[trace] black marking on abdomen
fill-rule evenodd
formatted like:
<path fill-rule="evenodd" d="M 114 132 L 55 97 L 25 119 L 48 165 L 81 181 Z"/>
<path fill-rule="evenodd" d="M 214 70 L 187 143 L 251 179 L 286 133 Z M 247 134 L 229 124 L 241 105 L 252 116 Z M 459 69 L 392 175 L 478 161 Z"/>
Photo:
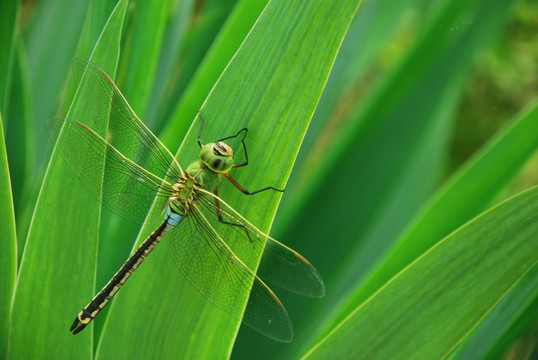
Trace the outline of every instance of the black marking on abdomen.
<path fill-rule="evenodd" d="M 83 330 L 98 314 L 123 285 L 131 275 L 158 243 L 166 231 L 168 224 L 165 220 L 136 250 L 122 266 L 113 277 L 103 288 L 78 315 L 69 330 L 76 334 Z"/>

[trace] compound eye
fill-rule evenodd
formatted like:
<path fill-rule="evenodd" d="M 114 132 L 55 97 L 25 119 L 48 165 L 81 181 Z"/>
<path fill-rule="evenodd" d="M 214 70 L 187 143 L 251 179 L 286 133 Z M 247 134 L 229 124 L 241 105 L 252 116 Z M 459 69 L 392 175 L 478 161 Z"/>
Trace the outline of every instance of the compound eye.
<path fill-rule="evenodd" d="M 215 144 L 215 148 L 218 152 L 218 155 L 223 156 L 233 156 L 233 151 L 231 147 L 225 143 L 220 141 L 216 143 Z"/>
<path fill-rule="evenodd" d="M 209 167 L 212 171 L 220 173 L 227 173 L 233 166 L 233 150 L 229 146 L 222 142 L 208 144 L 201 149 L 200 156 L 200 160 Z"/>

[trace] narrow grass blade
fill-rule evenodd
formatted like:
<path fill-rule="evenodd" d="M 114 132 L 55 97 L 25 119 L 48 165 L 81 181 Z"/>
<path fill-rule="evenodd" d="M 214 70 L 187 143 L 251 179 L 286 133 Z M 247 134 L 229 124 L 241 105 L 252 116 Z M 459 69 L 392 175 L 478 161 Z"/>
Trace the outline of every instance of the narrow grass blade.
<path fill-rule="evenodd" d="M 239 47 L 267 3 L 267 0 L 240 0 L 236 6 L 206 55 L 180 99 L 178 99 L 171 118 L 162 134 L 162 140 L 164 144 L 172 148 L 177 146 L 177 134 L 184 134 L 188 129 L 191 123 L 183 120 L 193 118 L 216 81 Z"/>
<path fill-rule="evenodd" d="M 12 63 L 14 56 L 15 48 L 14 43 L 15 37 L 16 21 L 18 17 L 20 3 L 17 1 L 2 1 L 0 4 L 0 44 L 2 44 L 2 51 L 0 54 L 0 110 L 3 114 L 7 114 L 9 88 L 11 83 L 11 76 L 10 72 L 12 68 Z"/>
<path fill-rule="evenodd" d="M 41 189 L 22 259 L 16 287 L 11 325 L 9 356 L 14 359 L 41 358 L 70 359 L 75 358 L 92 358 L 92 330 L 75 338 L 69 331 L 69 327 L 75 316 L 93 295 L 94 290 L 97 242 L 99 226 L 99 205 L 80 183 L 58 152 L 54 152 Z M 96 61 L 109 69 L 114 69 L 118 58 L 120 37 L 127 1 L 121 0 L 108 20 L 92 57 Z M 80 102 L 75 102 L 68 115 L 82 119 L 88 113 Z"/>
<path fill-rule="evenodd" d="M 0 112 L 0 235 L 0 249 L 0 272 L 2 275 L 0 278 L 0 357 L 4 357 L 7 353 L 9 321 L 11 316 L 11 308 L 17 268 L 17 250 L 15 220 L 10 178 L 5 145 L 2 118 Z"/>
<path fill-rule="evenodd" d="M 134 111 L 138 113 L 144 113 L 151 95 L 150 91 L 155 75 L 159 54 L 161 47 L 169 45 L 161 43 L 164 32 L 171 0 L 164 0 L 166 1 L 152 2 L 141 1 L 137 3 L 132 26 L 129 36 L 136 40 L 126 48 L 126 58 L 130 59 L 124 70 L 124 79 L 123 86 L 125 89 L 124 95 L 130 99 L 130 104 Z"/>
<path fill-rule="evenodd" d="M 36 142 L 34 150 L 37 163 L 41 166 L 46 162 L 47 152 L 43 150 L 48 148 L 49 138 L 46 132 L 42 131 L 46 120 L 54 111 L 58 94 L 61 90 L 66 78 L 70 73 L 68 69 L 74 55 L 87 11 L 89 1 L 66 2 L 55 0 L 45 0 L 37 3 L 35 10 L 38 14 L 25 35 L 30 87 L 32 99 L 31 107 L 32 115 L 32 127 L 27 131 L 32 131 Z"/>

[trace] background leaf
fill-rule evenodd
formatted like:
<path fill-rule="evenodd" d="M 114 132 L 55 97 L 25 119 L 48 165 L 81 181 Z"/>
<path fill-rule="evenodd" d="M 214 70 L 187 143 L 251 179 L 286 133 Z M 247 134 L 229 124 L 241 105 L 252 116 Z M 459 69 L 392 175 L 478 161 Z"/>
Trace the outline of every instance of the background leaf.
<path fill-rule="evenodd" d="M 93 296 L 94 289 L 96 257 L 99 223 L 99 207 L 92 197 L 73 175 L 70 169 L 57 152 L 53 152 L 53 156 L 45 177 L 26 244 L 20 267 L 13 308 L 9 348 L 9 356 L 13 358 L 36 358 L 45 356 L 56 358 L 72 358 L 74 353 L 88 358 L 92 356 L 92 331 L 87 332 L 88 338 L 79 336 L 75 338 L 68 332 L 69 320 L 80 311 L 79 298 L 83 296 L 89 299 Z M 118 58 L 119 42 L 127 1 L 120 1 L 105 26 L 98 42 L 107 46 L 97 46 L 91 58 L 100 63 L 112 74 Z M 86 111 L 79 106 L 71 109 L 70 116 L 82 119 Z M 116 41 L 115 51 L 110 47 Z M 45 326 L 53 323 L 57 326 Z"/>
<path fill-rule="evenodd" d="M 322 339 L 354 323 L 347 320 L 367 307 L 381 309 L 389 303 L 380 294 L 395 283 L 401 271 L 420 261 L 454 236 L 449 234 L 469 221 L 503 200 L 537 185 L 538 161 L 536 154 L 536 102 L 538 98 L 537 37 L 538 4 L 533 0 L 452 2 L 448 0 L 364 1 L 355 14 L 324 16 L 325 3 L 275 0 L 172 0 L 159 3 L 128 1 L 97 0 L 68 3 L 57 0 L 36 2 L 3 1 L 0 6 L 0 104 L 9 170 L 2 171 L 0 227 L 11 229 L 15 215 L 16 237 L 7 233 L 1 266 L 7 267 L 0 281 L 5 290 L 2 311 L 11 311 L 0 337 L 4 347 L 10 344 L 11 358 L 112 357 L 168 357 L 298 358 L 318 348 L 313 354 L 336 354 L 340 343 Z M 288 310 L 296 336 L 291 344 L 276 343 L 243 326 L 236 337 L 238 322 L 191 288 L 170 260 L 165 238 L 113 303 L 82 333 L 74 337 L 67 332 L 74 316 L 108 280 L 128 256 L 135 240 L 148 235 L 155 223 L 141 229 L 100 207 L 53 150 L 43 122 L 51 116 L 69 116 L 83 122 L 88 110 L 74 96 L 70 66 L 73 57 L 89 58 L 94 49 L 93 61 L 112 76 L 140 117 L 174 151 L 182 144 L 178 159 L 184 166 L 197 158 L 197 112 L 201 107 L 206 123 L 202 139 L 209 142 L 248 126 L 249 166 L 232 172 L 248 190 L 266 186 L 287 186 L 284 195 L 266 193 L 247 198 L 225 182 L 218 193 L 250 220 L 312 261 L 327 284 L 326 298 L 312 300 L 274 289 Z M 496 304 L 488 312 L 470 305 L 452 309 L 482 319 L 469 326 L 447 320 L 447 344 L 466 326 L 468 330 L 447 356 L 453 359 L 531 358 L 536 352 L 537 299 L 534 266 L 501 299 L 496 295 L 483 301 Z M 396 340 L 405 338 L 407 323 L 395 328 L 400 337 L 385 340 L 386 349 L 402 348 Z M 450 282 L 435 284 L 419 274 L 406 283 L 448 286 Z M 413 305 L 414 289 L 399 298 L 403 309 Z M 347 347 L 351 355 L 369 349 L 362 341 Z M 478 282 L 503 281 L 489 274 L 474 277 Z M 496 275 L 511 272 L 504 262 L 498 262 Z M 374 335 L 379 327 L 374 323 L 361 331 Z M 334 11 L 352 3 L 348 0 L 331 5 Z M 420 313 L 413 314 L 408 324 L 420 324 Z M 423 272 L 437 275 L 435 262 Z M 17 286 L 11 290 L 17 264 Z M 446 254 L 454 254 L 458 246 L 452 245 Z M 513 223 L 513 235 L 523 230 Z M 437 355 L 436 349 L 419 348 Z"/>
<path fill-rule="evenodd" d="M 0 83 L 0 109 L 4 114 L 7 113 L 7 109 L 8 105 L 7 101 L 8 97 L 9 86 L 11 82 L 11 68 L 14 55 L 14 44 L 16 25 L 16 21 L 19 9 L 19 3 L 15 1 L 3 1 L 0 5 L 0 43 L 2 43 L 3 50 L 0 56 Z"/>
<path fill-rule="evenodd" d="M 2 251 L 0 254 L 0 270 L 3 275 L 0 279 L 0 335 L 2 340 L 0 343 L 0 354 L 7 355 L 7 342 L 9 334 L 9 321 L 11 312 L 12 296 L 15 284 L 17 265 L 17 256 L 15 218 L 12 195 L 11 194 L 9 172 L 4 140 L 3 127 L 0 130 L 0 233 L 3 234 L 0 238 Z M 2 122 L 1 113 L 0 115 L 0 125 Z"/>
<path fill-rule="evenodd" d="M 319 272 L 332 274 L 326 280 L 331 291 L 322 302 L 311 304 L 315 308 L 308 310 L 312 315 L 302 326 L 307 328 L 319 326 L 320 318 L 332 320 L 323 331 L 327 331 L 349 313 L 349 308 L 339 308 L 362 277 L 384 254 L 440 182 L 455 108 L 462 85 L 463 75 L 471 64 L 473 50 L 484 46 L 502 25 L 508 4 L 501 1 L 497 3 L 476 1 L 462 6 L 449 2 L 439 2 L 430 11 L 431 15 L 419 30 L 415 40 L 404 57 L 368 90 L 365 96 L 343 115 L 346 119 L 335 132 L 333 124 L 328 124 L 329 136 L 335 137 L 334 145 L 324 138 L 314 146 L 302 168 L 298 167 L 297 176 L 304 180 L 289 189 L 298 199 L 291 208 L 283 204 L 286 230 L 278 237 L 298 248 L 312 249 L 304 254 L 315 264 L 320 263 Z M 344 189 L 348 191 L 333 191 L 330 196 L 317 196 L 326 189 Z M 341 315 L 326 317 L 325 313 L 341 311 Z M 336 232 L 338 236 L 328 247 L 326 243 Z M 299 339 L 291 347 L 307 347 L 311 344 L 301 345 Z M 300 350 L 285 349 L 288 355 Z M 478 14 L 489 14 L 477 20 Z M 473 17 L 473 22 L 461 21 Z M 376 290 L 384 283 L 376 283 Z M 330 213 L 325 209 L 338 209 Z"/>
<path fill-rule="evenodd" d="M 426 207 L 399 241 L 368 279 L 363 283 L 350 302 L 356 304 L 361 302 L 376 289 L 423 252 L 434 244 L 435 240 L 445 236 L 470 219 L 488 206 L 507 182 L 529 157 L 538 145 L 538 140 L 533 134 L 538 131 L 538 104 L 534 103 L 510 128 L 505 130 L 479 153 L 456 173 L 439 192 Z M 450 209 L 458 207 L 459 212 L 450 212 Z M 350 313 L 344 309 L 343 313 Z"/>
<path fill-rule="evenodd" d="M 534 188 L 483 214 L 446 238 L 421 256 L 388 282 L 377 292 L 353 312 L 306 357 L 312 358 L 343 357 L 349 358 L 384 359 L 399 356 L 406 358 L 445 357 L 463 338 L 538 261 L 538 239 L 535 234 L 538 229 L 538 188 Z M 398 331 L 404 323 L 406 331 Z M 355 346 L 360 340 L 364 345 L 360 347 Z"/>
<path fill-rule="evenodd" d="M 538 270 L 538 266 L 533 266 L 516 284 L 512 290 L 506 295 L 473 331 L 472 335 L 467 336 L 464 343 L 456 349 L 454 356 L 463 359 L 486 358 L 496 358 L 502 351 L 506 337 L 512 341 L 523 333 L 536 316 L 536 301 L 538 288 L 537 284 L 538 280 L 537 274 Z"/>

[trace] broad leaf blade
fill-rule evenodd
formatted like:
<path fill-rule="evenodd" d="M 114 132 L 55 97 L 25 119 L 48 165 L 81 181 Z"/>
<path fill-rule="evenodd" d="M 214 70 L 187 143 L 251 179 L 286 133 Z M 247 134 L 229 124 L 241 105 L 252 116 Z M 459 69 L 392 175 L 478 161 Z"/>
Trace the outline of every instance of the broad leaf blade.
<path fill-rule="evenodd" d="M 393 278 L 363 304 L 357 308 L 306 357 L 311 358 L 333 358 L 346 357 L 372 359 L 403 358 L 441 358 L 447 355 L 538 261 L 538 186 L 523 193 L 476 218 L 434 246 Z"/>
<path fill-rule="evenodd" d="M 202 140 L 207 143 L 233 134 L 243 127 L 249 127 L 247 141 L 249 166 L 234 171 L 232 176 L 251 191 L 267 186 L 282 187 L 289 173 L 303 136 L 328 75 L 341 40 L 358 5 L 358 1 L 345 1 L 335 4 L 322 1 L 271 1 L 213 89 L 202 108 L 205 124 Z M 105 326 L 103 339 L 98 350 L 98 357 L 151 357 L 168 358 L 187 357 L 207 358 L 222 357 L 229 353 L 239 323 L 209 302 L 186 282 L 175 268 L 164 246 L 159 245 L 117 296 Z M 261 230 L 268 230 L 279 199 L 278 194 L 268 192 L 249 197 L 240 193 L 229 184 L 224 183 L 218 194 Z M 183 165 L 196 159 L 199 151 L 196 144 L 198 126 L 196 122 L 180 151 L 179 160 Z M 118 344 L 113 335 L 129 327 L 132 336 L 125 343 Z M 241 161 L 242 156 L 239 150 L 236 161 Z M 152 231 L 146 228 L 144 235 Z M 275 36 L 266 37 L 269 32 Z"/>
<path fill-rule="evenodd" d="M 368 296 L 386 281 L 424 251 L 434 244 L 436 240 L 448 234 L 464 222 L 475 216 L 489 204 L 532 154 L 538 146 L 538 139 L 535 135 L 538 131 L 538 102 L 535 102 L 516 119 L 513 124 L 493 139 L 449 180 L 430 201 L 403 236 L 370 276 L 366 280 L 350 302 L 357 304 Z"/>
<path fill-rule="evenodd" d="M 355 104 L 339 132 L 330 139 L 326 149 L 310 154 L 310 162 L 302 167 L 307 174 L 295 193 L 300 197 L 295 203 L 296 209 L 288 207 L 287 220 L 291 225 L 281 237 L 309 249 L 313 255 L 311 261 L 320 263 L 318 271 L 334 275 L 327 279 L 328 296 L 321 304 L 314 303 L 304 325 L 308 330 L 322 322 L 320 329 L 325 332 L 348 315 L 359 303 L 355 302 L 348 308 L 339 308 L 346 296 L 398 237 L 438 184 L 444 168 L 443 163 L 449 146 L 450 132 L 465 73 L 471 66 L 474 52 L 499 31 L 508 5 L 503 1 L 490 2 L 479 0 L 462 5 L 447 1 L 437 2 L 432 16 L 426 17 L 415 42 L 406 48 L 407 52 L 394 68 L 374 86 L 366 89 L 365 98 Z M 480 20 L 461 25 L 461 18 L 479 16 Z M 452 30 L 454 23 L 459 25 L 457 32 Z"/>
<path fill-rule="evenodd" d="M 532 322 L 536 320 L 538 297 L 538 267 L 534 266 L 510 291 L 492 310 L 476 328 L 465 338 L 464 343 L 459 346 L 454 353 L 454 359 L 466 359 L 471 360 L 475 359 L 498 358 L 499 354 L 503 353 L 506 346 L 507 338 L 513 341 L 513 336 L 521 334 L 521 330 L 525 330 L 525 326 L 532 326 Z"/>

